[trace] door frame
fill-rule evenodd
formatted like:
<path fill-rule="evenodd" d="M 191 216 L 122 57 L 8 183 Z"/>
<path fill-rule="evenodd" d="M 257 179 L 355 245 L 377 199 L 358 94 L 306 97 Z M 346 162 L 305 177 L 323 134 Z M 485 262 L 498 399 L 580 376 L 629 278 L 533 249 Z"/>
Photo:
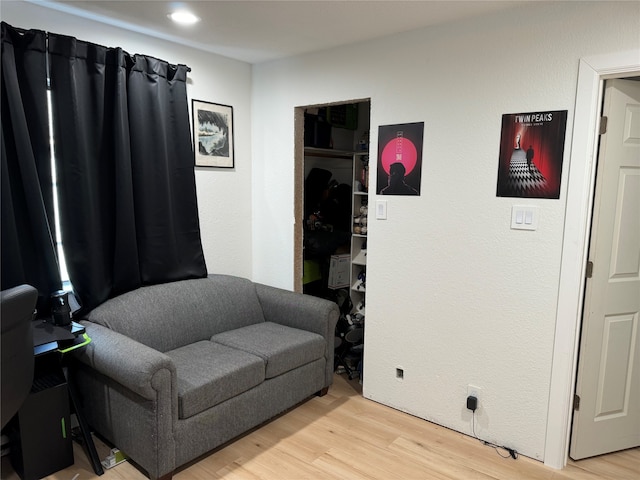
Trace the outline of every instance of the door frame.
<path fill-rule="evenodd" d="M 595 176 L 598 151 L 598 138 L 604 81 L 609 79 L 640 75 L 640 50 L 632 50 L 624 52 L 587 57 L 580 60 L 579 66 L 570 161 L 567 185 L 567 194 L 555 334 L 548 409 L 544 456 L 544 464 L 553 468 L 562 469 L 568 460 L 579 343 L 585 285 L 585 271 L 587 259 L 595 185 Z"/>
<path fill-rule="evenodd" d="M 371 117 L 371 97 L 363 97 L 354 99 L 321 103 L 294 107 L 294 248 L 293 281 L 293 291 L 302 293 L 303 287 L 304 261 L 303 263 L 304 221 L 305 223 L 304 212 L 305 151 L 304 138 L 304 114 L 307 109 L 310 109 L 342 105 L 369 103 L 369 122 Z"/>

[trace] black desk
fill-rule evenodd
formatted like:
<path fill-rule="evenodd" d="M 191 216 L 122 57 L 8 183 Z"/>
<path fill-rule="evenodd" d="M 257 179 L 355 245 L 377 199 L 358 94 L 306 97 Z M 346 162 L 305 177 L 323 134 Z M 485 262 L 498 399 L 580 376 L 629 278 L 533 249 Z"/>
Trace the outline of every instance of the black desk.
<path fill-rule="evenodd" d="M 31 410 L 24 413 L 19 435 L 17 453 L 18 457 L 11 457 L 14 467 L 23 478 L 29 478 L 33 475 L 42 475 L 43 471 L 28 471 L 27 459 L 31 456 L 42 456 L 46 450 L 47 435 L 42 432 L 34 432 L 40 426 L 51 421 L 45 415 L 52 415 L 50 402 L 58 402 L 57 416 L 69 415 L 69 399 L 78 420 L 84 446 L 95 473 L 102 476 L 104 471 L 97 454 L 90 430 L 81 410 L 78 396 L 73 383 L 69 381 L 69 371 L 65 354 L 82 347 L 91 342 L 83 326 L 74 322 L 67 326 L 58 326 L 46 320 L 38 319 L 33 322 L 33 340 L 36 365 L 30 404 L 23 408 Z M 68 462 L 68 445 L 59 448 L 60 452 L 59 456 L 67 455 L 66 460 L 52 459 L 52 468 L 60 467 L 65 469 L 64 462 Z M 35 452 L 27 452 L 28 448 L 24 439 L 29 436 L 33 438 Z M 71 465 L 73 462 L 73 454 L 71 450 Z"/>
<path fill-rule="evenodd" d="M 69 349 L 80 348 L 85 341 L 86 343 L 86 338 L 82 337 L 85 333 L 85 328 L 80 324 L 73 322 L 68 326 L 64 327 L 55 325 L 46 320 L 36 320 L 33 324 L 33 334 L 34 354 L 36 357 L 61 350 L 69 351 Z"/>

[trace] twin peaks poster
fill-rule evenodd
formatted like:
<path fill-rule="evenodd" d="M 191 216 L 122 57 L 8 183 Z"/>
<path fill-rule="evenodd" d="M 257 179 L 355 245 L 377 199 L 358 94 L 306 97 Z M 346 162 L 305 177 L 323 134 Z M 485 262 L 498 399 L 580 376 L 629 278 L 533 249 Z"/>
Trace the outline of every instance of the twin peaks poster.
<path fill-rule="evenodd" d="M 557 111 L 536 112 L 502 115 L 502 121 L 497 188 L 497 197 L 521 197 L 558 199 L 560 191 L 564 144 L 567 116 L 567 110 Z"/>

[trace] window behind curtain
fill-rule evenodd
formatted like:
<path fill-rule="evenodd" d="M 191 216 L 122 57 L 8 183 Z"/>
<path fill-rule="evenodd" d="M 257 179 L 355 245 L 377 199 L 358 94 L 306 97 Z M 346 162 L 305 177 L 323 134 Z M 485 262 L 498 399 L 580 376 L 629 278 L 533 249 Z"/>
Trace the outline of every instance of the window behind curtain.
<path fill-rule="evenodd" d="M 60 216 L 60 232 L 64 244 L 69 276 L 83 304 L 83 311 L 89 310 L 111 297 L 144 285 L 206 276 L 207 272 L 201 245 L 186 91 L 187 67 L 140 55 L 130 55 L 119 48 L 109 48 L 81 41 L 72 37 L 48 33 L 48 52 L 51 86 L 51 107 Z M 53 225 L 52 205 L 43 217 Z"/>

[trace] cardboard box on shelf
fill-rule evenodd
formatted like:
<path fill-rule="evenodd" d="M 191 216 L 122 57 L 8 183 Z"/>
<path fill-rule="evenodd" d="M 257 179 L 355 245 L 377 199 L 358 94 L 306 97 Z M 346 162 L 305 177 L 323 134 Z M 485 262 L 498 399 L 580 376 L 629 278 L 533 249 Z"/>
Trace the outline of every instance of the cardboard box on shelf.
<path fill-rule="evenodd" d="M 341 255 L 332 255 L 330 259 L 330 263 L 328 284 L 328 288 L 335 289 L 349 287 L 350 277 L 350 254 L 343 254 Z"/>

